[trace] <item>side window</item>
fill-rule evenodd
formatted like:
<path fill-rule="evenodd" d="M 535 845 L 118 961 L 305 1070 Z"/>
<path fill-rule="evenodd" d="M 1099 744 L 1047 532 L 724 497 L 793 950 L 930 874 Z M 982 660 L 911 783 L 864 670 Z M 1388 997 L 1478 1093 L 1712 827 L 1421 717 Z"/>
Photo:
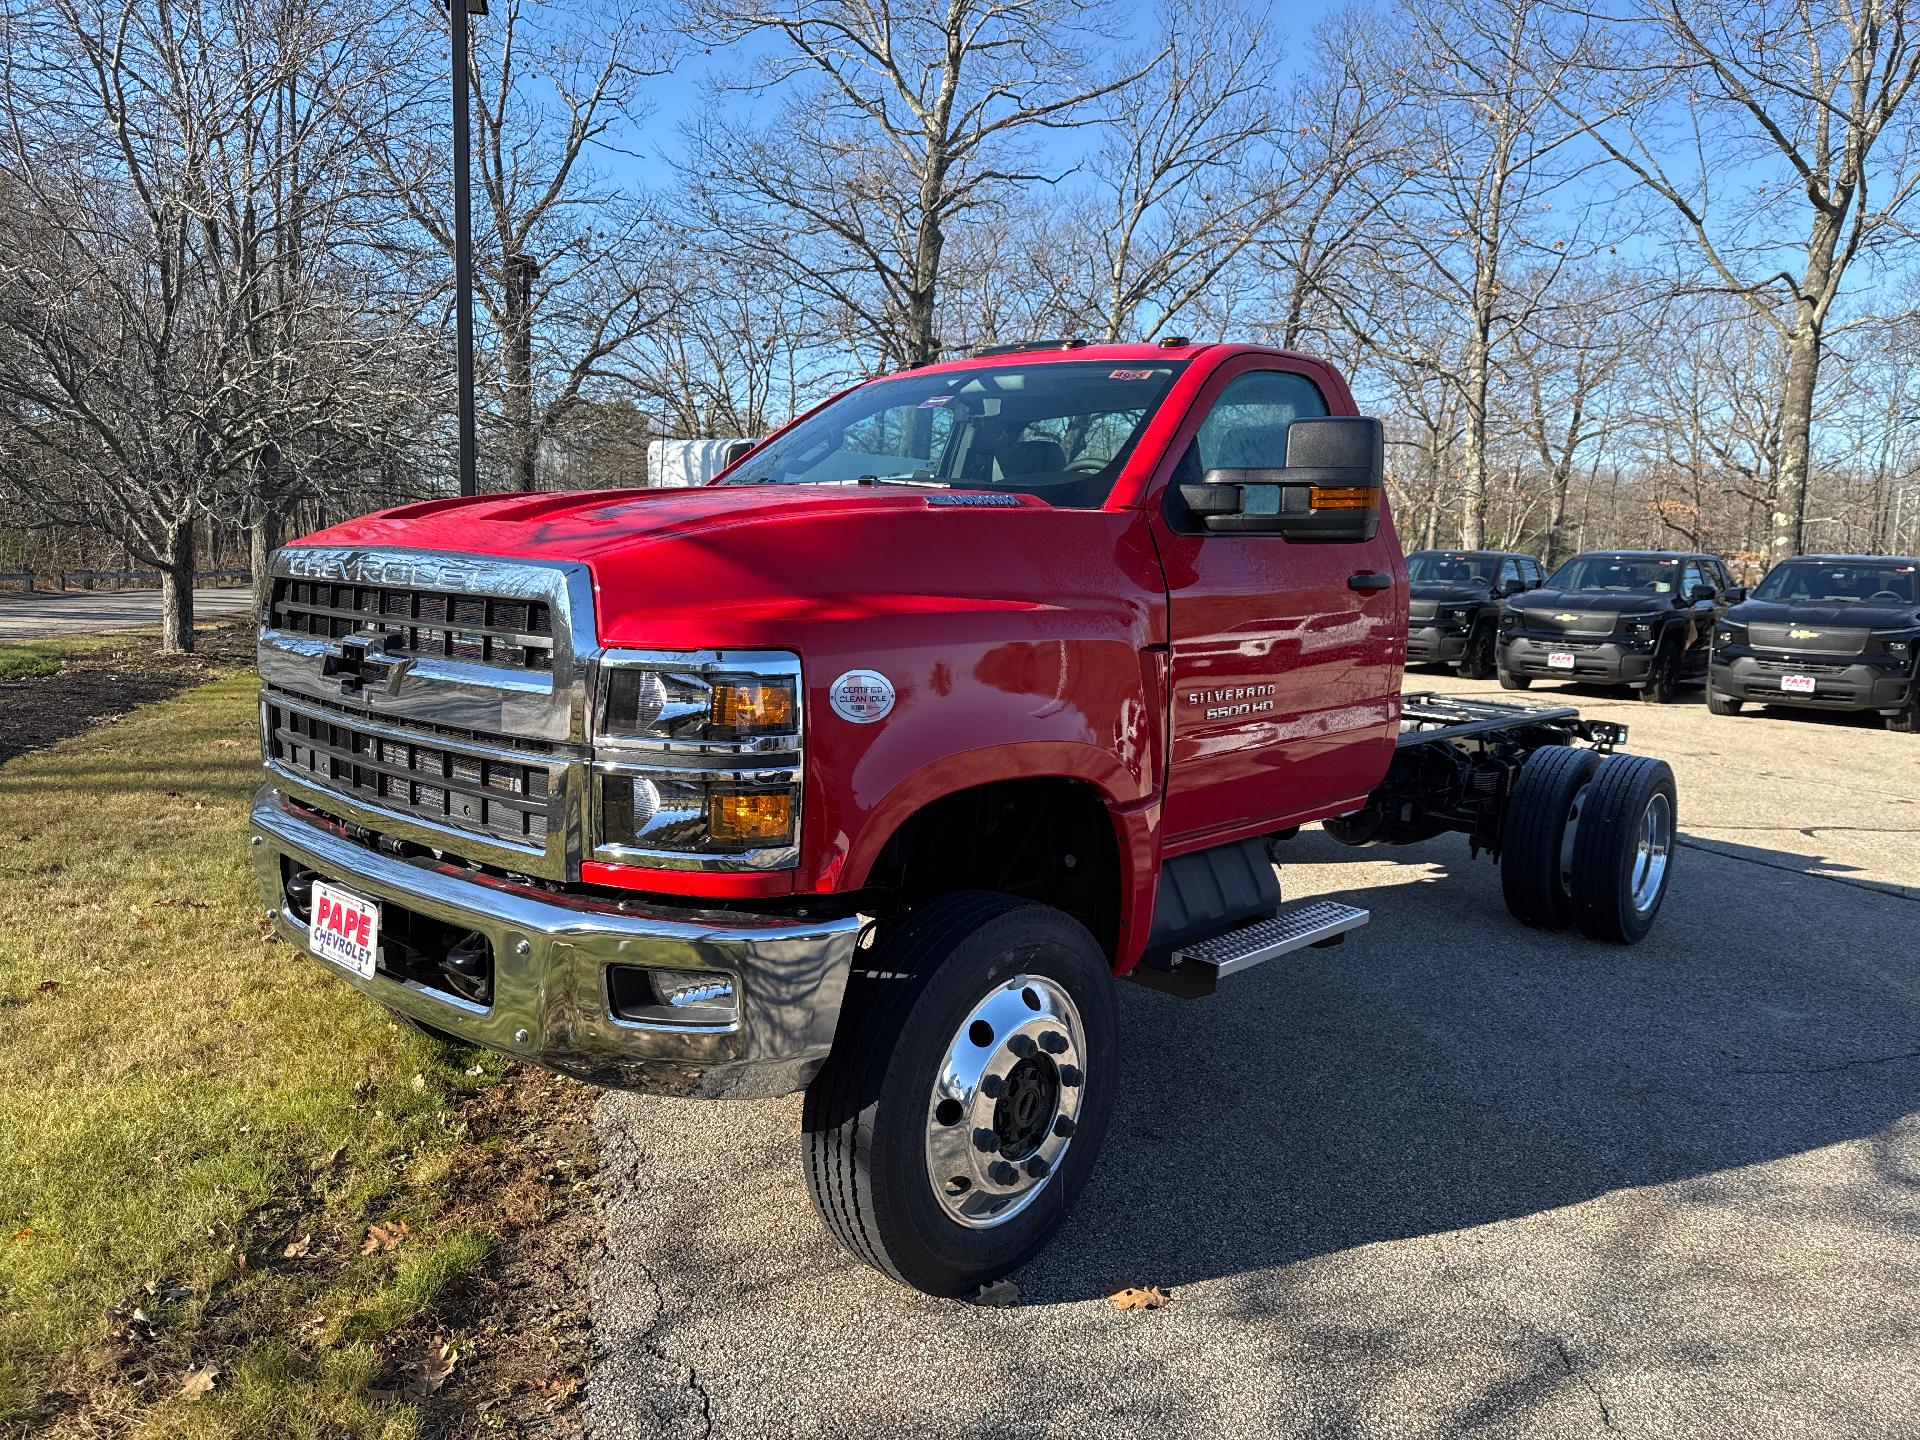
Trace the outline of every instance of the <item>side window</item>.
<path fill-rule="evenodd" d="M 1498 585 L 1504 588 L 1517 586 L 1521 583 L 1522 575 L 1519 564 L 1511 557 L 1502 562 L 1498 576 Z"/>
<path fill-rule="evenodd" d="M 1195 441 L 1199 471 L 1221 468 L 1278 468 L 1284 465 L 1286 433 L 1294 418 L 1326 416 L 1326 403 L 1313 383 L 1302 375 L 1276 371 L 1253 371 L 1238 376 L 1226 385 L 1198 429 Z"/>
<path fill-rule="evenodd" d="M 1693 560 L 1689 560 L 1683 565 L 1680 586 L 1680 591 L 1683 598 L 1690 601 L 1694 587 L 1704 582 L 1699 564 Z"/>
<path fill-rule="evenodd" d="M 1724 564 L 1716 558 L 1709 558 L 1705 561 L 1709 582 L 1722 591 L 1731 587 L 1732 582 Z"/>

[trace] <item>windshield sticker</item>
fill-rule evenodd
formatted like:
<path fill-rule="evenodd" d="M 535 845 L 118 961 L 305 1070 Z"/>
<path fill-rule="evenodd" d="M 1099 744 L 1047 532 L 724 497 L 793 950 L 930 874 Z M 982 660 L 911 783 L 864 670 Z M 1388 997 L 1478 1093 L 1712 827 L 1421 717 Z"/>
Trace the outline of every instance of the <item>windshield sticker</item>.
<path fill-rule="evenodd" d="M 1111 371 L 1108 378 L 1114 380 L 1143 380 L 1153 378 L 1154 371 L 1150 369 L 1117 369 Z"/>
<path fill-rule="evenodd" d="M 948 404 L 954 397 L 949 394 L 936 394 L 925 399 L 917 408 L 934 408 Z"/>
<path fill-rule="evenodd" d="M 893 685 L 883 674 L 869 670 L 851 670 L 841 674 L 831 684 L 829 694 L 830 707 L 844 719 L 856 724 L 870 724 L 884 719 L 894 707 L 895 693 Z"/>

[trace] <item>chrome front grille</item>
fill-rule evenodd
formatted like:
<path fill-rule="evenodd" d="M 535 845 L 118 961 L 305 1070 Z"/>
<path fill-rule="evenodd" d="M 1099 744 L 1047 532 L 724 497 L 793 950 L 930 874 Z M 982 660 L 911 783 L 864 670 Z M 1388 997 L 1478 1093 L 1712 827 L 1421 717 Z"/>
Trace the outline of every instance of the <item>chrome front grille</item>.
<path fill-rule="evenodd" d="M 259 638 L 263 759 L 282 790 L 362 829 L 514 872 L 559 880 L 578 879 L 590 806 L 590 691 L 598 655 L 588 571 L 578 563 L 503 560 L 406 550 L 293 547 L 274 556 L 272 601 Z"/>
<path fill-rule="evenodd" d="M 413 588 L 279 577 L 273 583 L 270 623 L 277 630 L 331 639 L 354 635 L 392 636 L 387 653 L 402 656 L 443 658 L 518 669 L 551 670 L 553 662 L 553 620 L 551 606 L 542 601 L 499 596 L 455 594 Z"/>
<path fill-rule="evenodd" d="M 557 777 L 550 757 L 528 753 L 476 736 L 462 740 L 401 726 L 372 724 L 364 717 L 269 690 L 263 700 L 268 760 L 330 792 L 403 814 L 431 825 L 542 852 L 555 822 L 552 805 L 564 786 L 564 768 Z"/>

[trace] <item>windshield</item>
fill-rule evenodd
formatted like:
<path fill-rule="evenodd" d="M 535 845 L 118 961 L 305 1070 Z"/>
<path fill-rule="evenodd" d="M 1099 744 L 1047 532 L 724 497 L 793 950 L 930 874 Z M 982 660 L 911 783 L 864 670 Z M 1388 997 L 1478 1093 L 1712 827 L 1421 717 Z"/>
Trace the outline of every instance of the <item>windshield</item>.
<path fill-rule="evenodd" d="M 1491 586 L 1493 573 L 1498 564 L 1498 556 L 1461 552 L 1419 552 L 1407 558 L 1408 574 L 1411 583 L 1448 583 L 1466 585 Z"/>
<path fill-rule="evenodd" d="M 1779 602 L 1844 603 L 1865 602 L 1902 605 L 1920 604 L 1915 561 L 1890 560 L 1879 562 L 1819 563 L 1785 563 L 1772 570 L 1754 590 L 1754 598 Z"/>
<path fill-rule="evenodd" d="M 1675 591 L 1681 568 L 1679 558 L 1649 558 L 1586 555 L 1575 557 L 1557 570 L 1547 583 L 1549 588 L 1562 590 L 1671 595 Z"/>
<path fill-rule="evenodd" d="M 1025 493 L 1066 508 L 1096 508 L 1104 502 L 1147 420 L 1186 363 L 1138 364 L 1051 362 L 900 376 L 858 387 L 819 411 L 745 461 L 723 484 L 891 482 Z"/>

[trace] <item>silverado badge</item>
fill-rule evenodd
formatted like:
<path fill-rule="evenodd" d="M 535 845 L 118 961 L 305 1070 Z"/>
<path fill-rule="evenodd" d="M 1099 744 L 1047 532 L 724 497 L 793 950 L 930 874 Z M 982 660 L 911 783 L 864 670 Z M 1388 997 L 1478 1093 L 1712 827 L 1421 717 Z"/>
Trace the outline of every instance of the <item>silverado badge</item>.
<path fill-rule="evenodd" d="M 1803 629 L 1793 629 L 1788 632 L 1789 638 L 1796 640 L 1810 640 L 1819 638 L 1823 632 Z"/>

